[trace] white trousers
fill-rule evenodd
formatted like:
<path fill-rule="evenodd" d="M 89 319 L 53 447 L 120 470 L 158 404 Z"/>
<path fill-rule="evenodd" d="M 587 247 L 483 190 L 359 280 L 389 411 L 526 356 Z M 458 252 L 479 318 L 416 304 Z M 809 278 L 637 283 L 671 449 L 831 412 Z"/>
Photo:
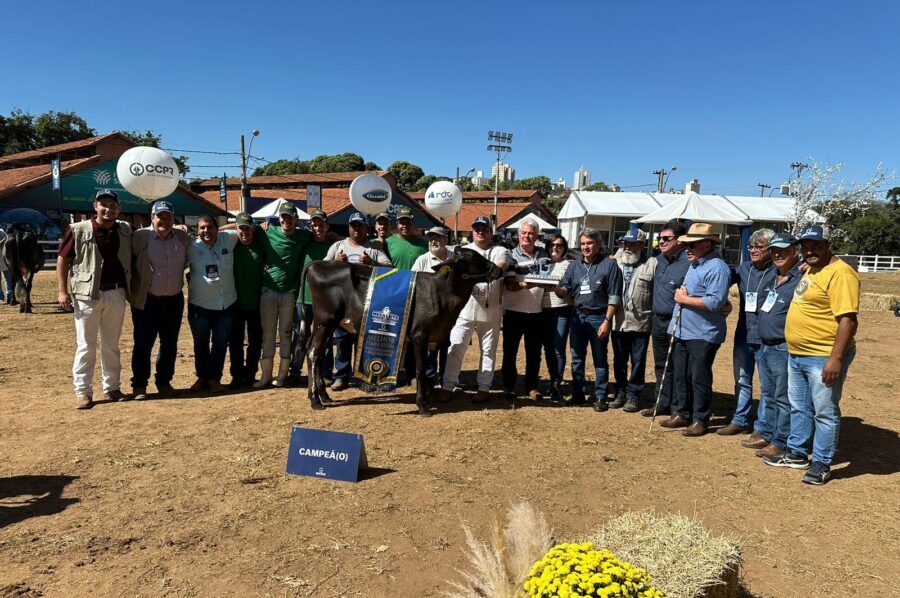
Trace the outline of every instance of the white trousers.
<path fill-rule="evenodd" d="M 126 306 L 125 289 L 117 289 L 108 291 L 102 291 L 98 301 L 73 299 L 77 343 L 72 371 L 75 394 L 93 396 L 93 378 L 95 370 L 98 334 L 100 342 L 102 382 L 104 393 L 120 389 L 120 376 L 121 368 L 119 344 Z"/>
<path fill-rule="evenodd" d="M 489 391 L 493 382 L 495 357 L 499 339 L 500 321 L 489 322 L 468 320 L 460 317 L 450 332 L 450 346 L 448 352 L 443 380 L 443 388 L 452 391 L 458 383 L 464 357 L 474 333 L 478 335 L 480 350 L 480 363 L 477 375 L 478 391 Z"/>
<path fill-rule="evenodd" d="M 263 287 L 261 294 L 260 311 L 262 330 L 262 346 L 261 359 L 274 359 L 276 346 L 276 332 L 278 336 L 279 354 L 282 359 L 291 359 L 291 346 L 296 300 L 296 295 L 291 292 L 279 292 Z"/>

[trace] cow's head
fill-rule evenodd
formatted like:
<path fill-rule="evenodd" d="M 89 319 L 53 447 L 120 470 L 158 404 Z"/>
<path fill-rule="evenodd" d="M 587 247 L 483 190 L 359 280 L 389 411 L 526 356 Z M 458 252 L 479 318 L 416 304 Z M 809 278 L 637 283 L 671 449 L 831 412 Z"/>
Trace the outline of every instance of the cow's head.
<path fill-rule="evenodd" d="M 464 280 L 472 283 L 487 282 L 501 278 L 503 274 L 503 270 L 474 250 L 458 247 L 448 259 L 434 266 L 433 270 L 438 273 L 446 272 L 445 268 L 452 272 L 454 280 Z"/>

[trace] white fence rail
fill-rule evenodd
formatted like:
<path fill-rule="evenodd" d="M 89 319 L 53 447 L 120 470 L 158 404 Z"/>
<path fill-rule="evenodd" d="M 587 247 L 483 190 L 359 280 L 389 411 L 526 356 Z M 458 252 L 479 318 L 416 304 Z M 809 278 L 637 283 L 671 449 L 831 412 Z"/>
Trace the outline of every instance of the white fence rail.
<path fill-rule="evenodd" d="M 59 251 L 60 241 L 40 240 L 39 243 L 44 250 L 45 258 L 44 268 L 55 268 Z"/>
<path fill-rule="evenodd" d="M 881 273 L 900 271 L 900 256 L 860 255 L 842 255 L 841 258 L 856 258 L 858 261 L 857 271 L 861 272 Z"/>

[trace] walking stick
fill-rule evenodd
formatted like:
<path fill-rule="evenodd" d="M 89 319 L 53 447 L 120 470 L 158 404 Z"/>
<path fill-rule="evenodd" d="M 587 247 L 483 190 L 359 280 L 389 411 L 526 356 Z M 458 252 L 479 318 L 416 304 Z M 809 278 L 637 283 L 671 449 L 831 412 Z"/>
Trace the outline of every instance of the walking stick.
<path fill-rule="evenodd" d="M 674 347 L 675 333 L 679 325 L 683 307 L 680 303 L 676 312 L 673 328 L 673 333 L 671 336 L 663 371 L 662 378 L 659 382 L 659 387 L 648 434 L 652 432 L 662 392 L 666 377 L 669 362 L 672 358 L 672 352 Z"/>

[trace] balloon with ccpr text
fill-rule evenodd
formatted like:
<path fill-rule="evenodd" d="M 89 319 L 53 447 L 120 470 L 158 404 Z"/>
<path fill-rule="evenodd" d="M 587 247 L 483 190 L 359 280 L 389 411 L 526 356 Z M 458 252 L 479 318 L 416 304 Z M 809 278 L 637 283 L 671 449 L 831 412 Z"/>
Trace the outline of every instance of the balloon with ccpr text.
<path fill-rule="evenodd" d="M 177 188 L 179 180 L 179 170 L 174 160 L 167 152 L 153 147 L 140 146 L 129 149 L 120 156 L 116 169 L 118 178 L 124 188 L 130 193 L 147 201 L 151 201 L 169 196 Z"/>
<path fill-rule="evenodd" d="M 437 181 L 428 187 L 425 193 L 425 204 L 429 211 L 440 218 L 446 218 L 455 214 L 459 211 L 462 203 L 462 193 L 457 185 L 449 181 Z"/>

